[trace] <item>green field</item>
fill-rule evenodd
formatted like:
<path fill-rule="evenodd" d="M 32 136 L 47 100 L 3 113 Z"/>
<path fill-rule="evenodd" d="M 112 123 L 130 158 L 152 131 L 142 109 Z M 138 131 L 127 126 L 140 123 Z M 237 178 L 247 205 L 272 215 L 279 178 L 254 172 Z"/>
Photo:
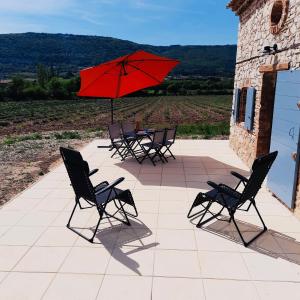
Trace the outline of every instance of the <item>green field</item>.
<path fill-rule="evenodd" d="M 148 127 L 160 128 L 176 124 L 179 125 L 179 135 L 187 136 L 200 135 L 206 137 L 221 135 L 225 136 L 229 134 L 229 122 L 231 111 L 231 105 L 232 97 L 228 95 L 211 95 L 205 96 L 172 96 L 150 97 L 135 97 L 118 99 L 114 101 L 115 119 L 117 121 L 134 119 L 135 114 L 141 115 L 143 126 Z M 90 131 L 104 129 L 110 121 L 110 100 L 100 99 L 98 100 L 56 100 L 5 102 L 0 102 L 0 137 L 27 134 L 47 131 L 76 130 L 83 130 Z"/>

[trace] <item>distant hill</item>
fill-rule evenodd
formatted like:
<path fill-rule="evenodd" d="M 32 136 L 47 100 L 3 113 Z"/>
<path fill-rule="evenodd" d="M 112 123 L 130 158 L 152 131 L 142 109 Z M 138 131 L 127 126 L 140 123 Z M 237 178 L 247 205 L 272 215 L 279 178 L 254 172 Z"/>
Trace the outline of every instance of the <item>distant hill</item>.
<path fill-rule="evenodd" d="M 174 70 L 173 74 L 178 75 L 221 76 L 232 76 L 234 72 L 236 49 L 236 45 L 214 46 L 182 46 L 178 45 L 166 46 L 156 46 L 139 44 L 129 41 L 108 37 L 61 34 L 29 33 L 24 33 L 20 34 L 0 34 L 0 79 L 8 77 L 16 73 L 28 73 L 29 75 L 35 73 L 37 64 L 42 64 L 54 67 L 60 74 L 68 72 L 77 73 L 79 69 L 89 66 L 96 65 L 103 62 L 126 54 L 133 51 L 141 49 L 160 55 L 181 60 L 181 64 Z"/>

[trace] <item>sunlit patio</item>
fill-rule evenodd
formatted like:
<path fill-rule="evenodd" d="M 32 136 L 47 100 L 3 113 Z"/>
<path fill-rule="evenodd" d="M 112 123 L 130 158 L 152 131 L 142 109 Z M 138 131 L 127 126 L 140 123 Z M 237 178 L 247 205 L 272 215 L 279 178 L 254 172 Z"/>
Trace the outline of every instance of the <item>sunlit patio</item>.
<path fill-rule="evenodd" d="M 111 152 L 104 148 L 97 148 L 98 145 L 109 145 L 109 140 L 95 140 L 80 151 L 92 168 L 99 168 L 99 172 L 92 176 L 93 184 L 105 180 L 111 181 L 121 176 L 126 177 L 121 186 L 131 189 L 139 214 L 138 219 L 131 218 L 131 228 L 116 221 L 101 224 L 93 245 L 65 227 L 74 205 L 74 195 L 65 167 L 61 164 L 35 184 L 4 206 L 0 211 L 0 299 L 99 299 L 103 300 L 126 299 L 189 299 L 299 299 L 300 281 L 300 221 L 264 188 L 257 195 L 257 205 L 269 230 L 247 248 L 243 246 L 233 225 L 220 221 L 213 221 L 202 229 L 196 228 L 197 219 L 187 220 L 186 215 L 198 192 L 208 190 L 207 180 L 234 185 L 237 180 L 229 172 L 233 170 L 247 175 L 247 168 L 229 147 L 228 141 L 188 140 L 177 140 L 173 148 L 176 160 L 171 159 L 165 164 L 158 163 L 155 168 L 148 160 L 141 165 L 129 158 L 123 163 L 117 158 L 110 158 Z M 89 238 L 92 234 L 92 229 L 98 221 L 97 210 L 92 208 L 76 211 L 71 225 Z M 258 230 L 259 221 L 254 210 L 236 214 L 244 234 L 249 237 Z"/>

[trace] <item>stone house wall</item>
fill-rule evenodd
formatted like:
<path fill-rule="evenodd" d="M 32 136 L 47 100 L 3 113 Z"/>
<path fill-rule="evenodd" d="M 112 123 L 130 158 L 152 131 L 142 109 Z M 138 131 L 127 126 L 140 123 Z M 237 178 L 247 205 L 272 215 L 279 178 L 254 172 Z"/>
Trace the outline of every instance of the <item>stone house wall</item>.
<path fill-rule="evenodd" d="M 289 6 L 286 20 L 282 29 L 278 34 L 271 33 L 270 18 L 274 0 L 252 0 L 247 8 L 239 15 L 240 19 L 238 38 L 237 61 L 235 75 L 235 88 L 240 88 L 250 86 L 256 87 L 254 126 L 253 132 L 249 132 L 244 128 L 243 123 L 239 124 L 234 124 L 233 117 L 231 121 L 230 140 L 230 145 L 242 160 L 249 166 L 258 155 L 263 154 L 262 146 L 267 142 L 262 132 L 263 128 L 270 126 L 270 121 L 264 117 L 265 113 L 264 109 L 269 109 L 261 101 L 264 74 L 260 72 L 260 66 L 273 64 L 290 63 L 290 69 L 300 69 L 300 0 L 289 0 Z M 273 46 L 274 44 L 278 45 L 279 50 L 284 49 L 290 49 L 273 55 L 267 55 L 263 56 L 262 52 L 265 46 Z M 300 216 L 300 170 L 298 178 L 299 179 L 295 213 Z M 299 43 L 297 47 L 292 47 Z"/>

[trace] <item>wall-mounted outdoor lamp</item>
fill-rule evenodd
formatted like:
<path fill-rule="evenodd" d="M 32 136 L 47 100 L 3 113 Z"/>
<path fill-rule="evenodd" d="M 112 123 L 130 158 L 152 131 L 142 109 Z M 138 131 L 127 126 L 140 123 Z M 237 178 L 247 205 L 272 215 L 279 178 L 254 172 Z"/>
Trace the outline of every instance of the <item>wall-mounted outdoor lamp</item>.
<path fill-rule="evenodd" d="M 278 50 L 278 46 L 279 45 L 275 44 L 272 46 L 265 46 L 263 50 L 263 54 L 269 55 L 278 53 L 279 49 Z"/>

